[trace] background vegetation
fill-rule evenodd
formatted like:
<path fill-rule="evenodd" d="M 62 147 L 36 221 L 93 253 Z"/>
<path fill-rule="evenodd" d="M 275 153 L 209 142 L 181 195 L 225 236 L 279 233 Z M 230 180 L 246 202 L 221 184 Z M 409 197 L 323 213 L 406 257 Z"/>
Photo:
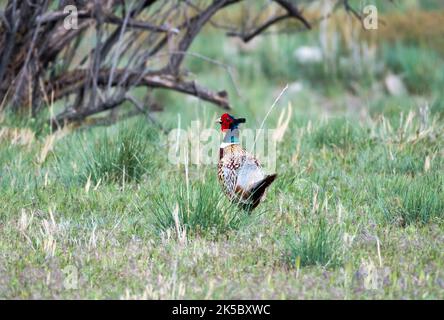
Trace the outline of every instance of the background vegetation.
<path fill-rule="evenodd" d="M 4 112 L 0 117 L 0 298 L 122 298 L 319 299 L 444 299 L 444 132 L 442 92 L 444 81 L 443 5 L 440 0 L 414 1 L 363 1 L 378 5 L 381 20 L 378 30 L 363 31 L 352 16 L 341 13 L 309 32 L 289 32 L 263 35 L 246 45 L 237 39 L 222 37 L 223 32 L 208 25 L 189 50 L 221 62 L 224 66 L 193 56 L 186 57 L 185 63 L 190 75 L 214 90 L 224 88 L 228 91 L 234 115 L 246 117 L 248 128 L 258 127 L 284 85 L 290 85 L 265 123 L 268 128 L 279 128 L 285 133 L 277 148 L 277 179 L 268 192 L 266 200 L 251 216 L 229 204 L 217 184 L 216 168 L 208 165 L 173 165 L 168 160 L 168 139 L 164 132 L 177 127 L 179 116 L 181 128 L 188 128 L 194 119 L 210 126 L 222 111 L 209 103 L 164 91 L 154 91 L 155 100 L 167 108 L 161 112 L 151 112 L 156 124 L 142 115 L 109 126 L 91 125 L 52 131 L 45 113 L 38 117 L 23 117 Z M 322 59 L 308 62 L 297 58 L 301 46 L 321 51 Z M 216 17 L 216 22 L 238 18 L 234 10 Z M 288 128 L 277 122 L 281 114 L 288 115 L 288 103 L 291 110 Z M 359 0 L 351 3 L 359 9 Z"/>

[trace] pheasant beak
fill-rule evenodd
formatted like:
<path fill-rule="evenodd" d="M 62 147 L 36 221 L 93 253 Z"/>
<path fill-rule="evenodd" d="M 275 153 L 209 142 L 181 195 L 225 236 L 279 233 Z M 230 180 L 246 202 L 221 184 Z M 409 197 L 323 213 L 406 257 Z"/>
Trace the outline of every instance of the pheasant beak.
<path fill-rule="evenodd" d="M 222 124 L 222 122 L 221 118 L 219 118 L 215 121 L 217 122 L 215 123 Z"/>

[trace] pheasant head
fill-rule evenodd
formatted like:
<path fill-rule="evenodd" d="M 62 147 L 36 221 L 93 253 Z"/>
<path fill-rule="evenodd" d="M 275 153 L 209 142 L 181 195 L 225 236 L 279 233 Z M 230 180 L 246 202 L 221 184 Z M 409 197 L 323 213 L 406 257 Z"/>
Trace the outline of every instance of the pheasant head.
<path fill-rule="evenodd" d="M 233 116 L 227 113 L 225 113 L 216 121 L 221 124 L 221 131 L 225 132 L 225 131 L 229 130 L 233 130 L 237 129 L 239 124 L 241 123 L 245 123 L 246 122 L 245 118 L 236 118 Z"/>

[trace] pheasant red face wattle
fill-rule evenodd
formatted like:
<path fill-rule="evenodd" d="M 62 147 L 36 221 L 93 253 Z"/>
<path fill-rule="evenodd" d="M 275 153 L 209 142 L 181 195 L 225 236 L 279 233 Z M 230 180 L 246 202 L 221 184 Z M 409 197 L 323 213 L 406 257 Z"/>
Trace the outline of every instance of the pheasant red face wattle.
<path fill-rule="evenodd" d="M 231 115 L 227 113 L 224 113 L 217 121 L 217 123 L 221 124 L 221 131 L 223 131 L 237 129 L 238 125 L 238 124 L 247 122 L 246 121 L 245 118 L 236 118 Z"/>
<path fill-rule="evenodd" d="M 221 125 L 221 130 L 223 131 L 231 129 L 232 126 L 234 122 L 235 118 L 230 115 L 227 112 L 220 117 L 219 122 Z"/>

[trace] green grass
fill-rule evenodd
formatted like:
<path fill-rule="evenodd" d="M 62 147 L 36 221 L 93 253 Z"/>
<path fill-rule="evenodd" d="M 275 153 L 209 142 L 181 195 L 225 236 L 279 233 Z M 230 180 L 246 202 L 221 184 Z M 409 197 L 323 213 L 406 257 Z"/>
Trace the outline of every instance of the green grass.
<path fill-rule="evenodd" d="M 150 146 L 157 144 L 156 137 L 145 126 L 141 126 L 139 121 L 134 129 L 124 126 L 119 127 L 116 135 L 111 137 L 106 132 L 96 140 L 92 148 L 85 148 L 85 153 L 84 158 L 86 166 L 86 176 L 91 178 L 92 181 L 96 183 L 100 180 L 122 181 L 121 182 L 134 180 L 139 181 L 144 173 L 150 169 L 149 157 L 148 150 Z"/>
<path fill-rule="evenodd" d="M 313 265 L 319 265 L 323 267 L 334 267 L 340 264 L 341 245 L 342 237 L 336 225 L 330 225 L 325 218 L 321 218 L 309 224 L 305 224 L 301 226 L 300 230 L 292 230 L 284 240 L 284 258 L 287 264 L 292 267 L 303 267 Z"/>
<path fill-rule="evenodd" d="M 325 147 L 345 149 L 355 146 L 362 142 L 365 143 L 365 140 L 369 137 L 364 136 L 362 132 L 362 128 L 357 128 L 349 123 L 346 119 L 340 118 L 336 118 L 330 120 L 326 123 L 320 126 L 311 134 L 310 138 L 315 147 L 320 148 Z"/>
<path fill-rule="evenodd" d="M 351 132 L 346 120 L 334 120 L 299 123 L 279 146 L 278 178 L 267 194 L 267 199 L 251 216 L 230 205 L 218 186 L 215 167 L 189 167 L 188 189 L 184 166 L 169 164 L 161 137 L 157 149 L 145 149 L 150 164 L 142 175 L 122 182 L 121 170 L 115 171 L 116 179 L 103 179 L 105 172 L 100 183 L 89 183 L 83 178 L 87 168 L 84 155 L 70 152 L 74 146 L 82 146 L 87 154 L 97 148 L 97 140 L 91 138 L 106 135 L 119 146 L 122 127 L 129 131 L 128 135 L 144 141 L 145 135 L 132 134 L 140 129 L 131 124 L 70 134 L 58 142 L 51 156 L 42 164 L 34 163 L 35 156 L 43 145 L 40 138 L 29 147 L 9 145 L 8 141 L 2 140 L 2 173 L 0 180 L 2 199 L 0 206 L 1 298 L 184 298 L 442 298 L 442 251 L 443 227 L 442 162 L 436 155 L 431 161 L 429 171 L 425 171 L 424 163 L 402 158 L 422 159 L 424 150 L 434 153 L 442 143 L 442 126 L 430 126 L 432 140 L 411 146 L 404 141 L 394 145 L 399 133 L 383 131 L 381 124 L 355 123 Z M 66 289 L 66 268 L 76 268 L 78 276 L 76 289 Z M 377 277 L 376 289 L 368 289 L 367 268 L 374 268 Z M 303 135 L 297 163 L 292 160 L 296 150 L 293 138 Z M 421 122 L 415 117 L 410 131 L 415 132 Z M 382 267 L 379 262 L 376 239 L 379 239 Z M 127 164 L 113 154 L 112 162 Z M 390 161 L 401 161 L 394 167 L 389 166 Z M 178 225 L 174 219 L 173 212 L 178 213 Z"/>
<path fill-rule="evenodd" d="M 432 174 L 428 174 L 414 179 L 407 177 L 399 177 L 389 180 L 376 182 L 378 190 L 377 196 L 379 205 L 386 221 L 396 223 L 403 226 L 409 224 L 425 224 L 435 219 L 442 219 L 444 215 L 444 204 L 443 181 L 441 175 Z"/>
<path fill-rule="evenodd" d="M 159 232 L 165 232 L 169 230 L 177 231 L 177 227 L 182 227 L 189 234 L 214 237 L 226 233 L 231 230 L 235 230 L 246 224 L 248 219 L 250 218 L 248 213 L 240 209 L 234 204 L 229 203 L 226 198 L 222 197 L 220 187 L 212 175 L 201 181 L 197 181 L 188 185 L 182 181 L 176 181 L 172 184 L 163 184 L 159 186 L 158 192 L 153 196 L 153 200 L 150 206 L 154 219 L 153 227 Z M 175 211 L 177 214 L 177 223 L 174 215 Z"/>
<path fill-rule="evenodd" d="M 75 298 L 98 299 L 106 298 L 279 299 L 444 299 L 444 225 L 443 162 L 444 130 L 439 71 L 442 67 L 442 58 L 410 45 L 400 44 L 380 50 L 379 57 L 390 71 L 401 74 L 410 91 L 406 96 L 392 97 L 384 91 L 382 74 L 348 76 L 353 70 L 347 68 L 326 74 L 322 66 L 300 66 L 292 60 L 292 52 L 300 44 L 317 45 L 317 33 L 296 37 L 267 38 L 252 52 L 231 51 L 229 42 L 219 42 L 212 32 L 193 43 L 193 50 L 232 64 L 240 95 L 224 69 L 190 56 L 186 63 L 199 82 L 213 89 L 227 88 L 236 115 L 246 116 L 248 128 L 258 128 L 273 102 L 286 83 L 302 81 L 302 91 L 287 91 L 266 120 L 265 127 L 274 128 L 282 110 L 291 102 L 293 113 L 283 140 L 277 145 L 276 180 L 269 189 L 265 201 L 250 215 L 230 204 L 218 185 L 216 165 L 189 165 L 185 174 L 185 166 L 169 163 L 168 156 L 171 140 L 143 118 L 132 119 L 110 127 L 85 128 L 57 139 L 43 162 L 38 161 L 50 129 L 41 125 L 42 119 L 19 119 L 7 114 L 0 124 L 0 129 L 22 127 L 37 133 L 33 141 L 21 144 L 0 132 L 0 298 Z M 215 126 L 210 121 L 223 112 L 209 104 L 164 91 L 153 94 L 165 107 L 165 112 L 154 115 L 165 128 L 176 128 L 180 114 L 181 129 L 188 129 L 192 120 L 200 120 L 207 127 Z M 69 270 L 77 270 L 75 287 L 69 287 Z M 430 111 L 425 116 L 420 111 L 422 101 L 430 102 Z M 358 83 L 359 91 L 348 90 L 353 81 Z M 357 101 L 350 107 L 350 96 Z"/>
<path fill-rule="evenodd" d="M 386 45 L 383 51 L 384 58 L 389 68 L 398 74 L 400 74 L 405 82 L 409 91 L 415 94 L 421 94 L 429 92 L 436 88 L 442 87 L 444 80 L 444 70 L 442 58 L 434 51 L 427 48 L 422 48 L 414 46 L 405 46 L 398 43 L 397 45 Z"/>

